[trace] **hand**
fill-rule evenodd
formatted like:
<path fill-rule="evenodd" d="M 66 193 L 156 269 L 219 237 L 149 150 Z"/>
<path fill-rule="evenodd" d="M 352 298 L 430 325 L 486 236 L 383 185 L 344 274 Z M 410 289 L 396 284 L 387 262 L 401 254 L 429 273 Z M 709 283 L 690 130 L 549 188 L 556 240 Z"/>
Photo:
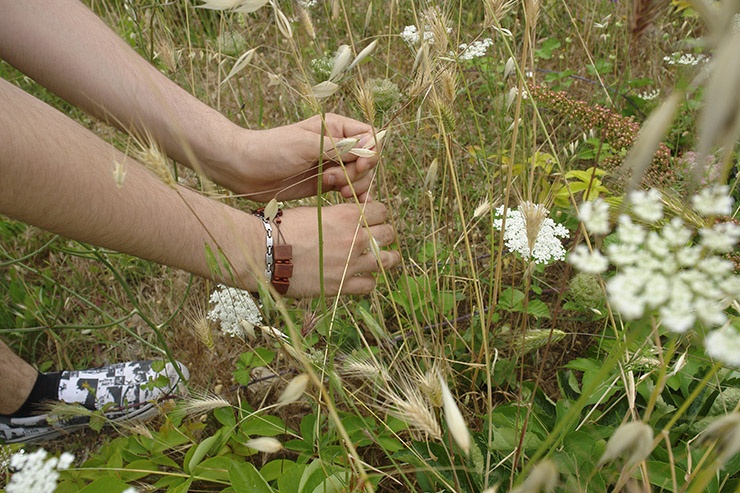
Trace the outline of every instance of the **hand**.
<path fill-rule="evenodd" d="M 238 130 L 233 138 L 231 150 L 223 160 L 208 163 L 206 173 L 217 183 L 252 200 L 266 202 L 272 199 L 287 200 L 316 195 L 318 190 L 318 164 L 320 151 L 322 122 L 318 115 L 298 123 L 262 131 Z M 349 118 L 333 114 L 326 114 L 325 119 L 324 155 L 322 183 L 322 191 L 338 191 L 346 198 L 352 197 L 354 191 L 361 202 L 367 198 L 372 178 L 371 172 L 377 161 L 377 156 L 362 158 L 349 153 L 340 156 L 344 169 L 340 165 L 333 148 L 338 141 L 350 137 L 360 139 L 356 147 L 373 148 L 373 130 L 371 126 Z"/>
<path fill-rule="evenodd" d="M 395 232 L 391 225 L 386 223 L 387 211 L 384 204 L 373 202 L 364 205 L 364 219 L 358 204 L 342 204 L 324 207 L 322 211 L 323 239 L 323 272 L 325 295 L 332 296 L 341 294 L 367 294 L 373 290 L 376 282 L 372 274 L 381 270 L 370 240 L 371 234 L 380 248 L 395 242 Z M 318 297 L 320 293 L 318 224 L 316 208 L 301 207 L 284 211 L 280 228 L 286 242 L 292 244 L 294 270 L 287 296 L 296 298 L 303 297 Z M 376 250 L 384 270 L 400 264 L 400 252 L 393 250 Z"/>

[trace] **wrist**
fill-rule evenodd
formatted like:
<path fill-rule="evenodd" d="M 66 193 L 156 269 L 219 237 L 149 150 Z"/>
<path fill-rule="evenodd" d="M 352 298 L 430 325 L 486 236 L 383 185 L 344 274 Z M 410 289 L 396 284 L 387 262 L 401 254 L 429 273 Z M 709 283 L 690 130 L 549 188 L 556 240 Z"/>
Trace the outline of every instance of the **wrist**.
<path fill-rule="evenodd" d="M 264 208 L 260 208 L 252 213 L 262 221 L 265 232 L 265 276 L 267 280 L 280 295 L 286 295 L 290 285 L 290 279 L 293 273 L 292 252 L 292 245 L 287 244 L 280 228 L 282 220 L 282 210 L 278 209 L 273 218 L 267 216 Z"/>

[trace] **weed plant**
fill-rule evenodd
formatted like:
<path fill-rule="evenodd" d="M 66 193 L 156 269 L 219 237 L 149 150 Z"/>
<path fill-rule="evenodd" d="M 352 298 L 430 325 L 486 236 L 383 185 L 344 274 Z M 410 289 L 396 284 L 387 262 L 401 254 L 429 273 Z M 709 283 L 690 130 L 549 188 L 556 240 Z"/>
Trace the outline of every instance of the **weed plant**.
<path fill-rule="evenodd" d="M 336 112 L 374 123 L 385 134 L 374 190 L 389 206 L 403 258 L 402 268 L 379 275 L 379 288 L 369 297 L 293 302 L 261 296 L 259 311 L 238 293 L 138 259 L 68 241 L 8 220 L 0 222 L 0 327 L 4 339 L 41 369 L 81 367 L 140 357 L 175 357 L 191 368 L 191 392 L 148 425 L 97 433 L 102 425 L 45 446 L 61 459 L 42 468 L 46 454 L 34 455 L 34 468 L 59 472 L 57 491 L 207 491 L 272 492 L 387 491 L 462 492 L 737 491 L 740 486 L 740 307 L 737 152 L 735 144 L 740 133 L 738 6 L 732 1 L 541 2 L 537 0 L 385 1 L 302 0 L 169 2 L 96 0 L 88 4 L 163 73 L 244 127 L 258 129 L 285 124 L 320 113 Z M 1 75 L 70 113 L 120 148 L 131 151 L 129 139 L 74 111 L 1 63 Z M 213 194 L 212 186 L 172 162 L 173 175 L 183 184 Z M 248 198 L 225 197 L 233 206 L 252 209 Z M 325 205 L 341 200 L 331 194 L 304 202 Z M 10 485 L 15 474 L 7 461 L 3 479 Z M 256 8 L 250 14 L 234 11 L 245 4 Z M 20 448 L 5 446 L 6 458 Z"/>

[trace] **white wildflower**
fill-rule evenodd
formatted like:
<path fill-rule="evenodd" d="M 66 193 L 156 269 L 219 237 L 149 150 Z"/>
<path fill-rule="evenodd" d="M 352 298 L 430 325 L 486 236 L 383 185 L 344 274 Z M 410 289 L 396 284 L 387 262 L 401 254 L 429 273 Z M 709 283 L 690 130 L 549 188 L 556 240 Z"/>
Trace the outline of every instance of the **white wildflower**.
<path fill-rule="evenodd" d="M 687 53 L 673 52 L 671 55 L 663 57 L 664 62 L 670 65 L 694 66 L 700 63 L 705 63 L 708 59 L 705 55 L 701 54 L 696 55 L 691 53 Z"/>
<path fill-rule="evenodd" d="M 10 468 L 15 470 L 6 487 L 6 493 L 50 493 L 55 491 L 59 477 L 59 471 L 68 469 L 72 463 L 74 458 L 72 454 L 65 452 L 59 457 L 51 457 L 47 459 L 48 455 L 47 451 L 42 448 L 30 453 L 21 450 L 10 457 Z"/>
<path fill-rule="evenodd" d="M 685 226 L 682 220 L 677 217 L 673 217 L 670 222 L 663 227 L 662 232 L 662 237 L 667 241 L 670 246 L 674 247 L 686 245 L 691 239 L 693 233 L 689 228 Z"/>
<path fill-rule="evenodd" d="M 596 200 L 584 202 L 579 209 L 579 218 L 584 224 L 589 233 L 602 235 L 609 233 L 610 229 L 609 218 L 609 206 L 604 200 L 597 198 Z"/>
<path fill-rule="evenodd" d="M 573 250 L 568 260 L 579 270 L 594 273 L 600 269 L 607 270 L 609 262 L 617 268 L 617 273 L 605 283 L 610 305 L 626 320 L 637 320 L 646 315 L 658 315 L 662 325 L 673 332 L 684 333 L 700 323 L 709 328 L 721 326 L 728 320 L 725 311 L 732 302 L 737 300 L 740 292 L 740 276 L 735 275 L 733 263 L 714 254 L 731 251 L 740 238 L 740 225 L 730 222 L 720 222 L 709 228 L 702 228 L 698 232 L 702 239 L 697 245 L 694 241 L 697 232 L 686 225 L 678 218 L 672 218 L 666 225 L 646 227 L 635 223 L 626 215 L 621 215 L 618 219 L 613 242 L 606 247 L 606 259 L 601 259 L 582 245 Z M 663 216 L 662 200 L 659 194 L 649 191 L 631 193 L 635 215 L 652 224 Z M 713 195 L 715 201 L 720 202 L 723 188 Z M 704 196 L 698 203 L 707 202 L 709 196 Z M 584 219 L 590 219 L 587 207 Z"/>
<path fill-rule="evenodd" d="M 406 26 L 400 34 L 400 36 L 406 43 L 410 45 L 414 45 L 418 43 L 420 38 L 419 37 L 418 28 L 414 25 Z"/>
<path fill-rule="evenodd" d="M 463 43 L 459 45 L 459 49 L 461 52 L 459 56 L 460 60 L 470 60 L 485 56 L 487 51 L 488 47 L 492 46 L 493 42 L 491 38 L 484 38 L 484 39 L 475 41 L 470 44 Z"/>
<path fill-rule="evenodd" d="M 711 228 L 702 228 L 699 232 L 702 237 L 701 245 L 712 251 L 724 253 L 732 251 L 735 245 L 740 238 L 740 225 L 728 222 L 714 224 Z"/>
<path fill-rule="evenodd" d="M 660 90 L 659 88 L 649 91 L 645 91 L 639 94 L 638 93 L 638 98 L 647 101 L 656 99 L 660 94 Z"/>
<path fill-rule="evenodd" d="M 259 325 L 262 321 L 262 317 L 258 308 L 250 294 L 246 291 L 235 288 L 231 288 L 220 284 L 217 289 L 211 294 L 210 302 L 214 304 L 213 308 L 207 313 L 207 319 L 212 321 L 219 322 L 222 331 L 232 337 L 244 335 L 244 326 L 243 321 L 252 326 Z"/>
<path fill-rule="evenodd" d="M 569 254 L 568 258 L 569 262 L 575 266 L 579 271 L 591 274 L 599 274 L 605 272 L 609 265 L 609 260 L 597 250 L 591 251 L 584 244 L 580 244 Z"/>
<path fill-rule="evenodd" d="M 705 346 L 707 354 L 713 358 L 728 365 L 740 368 L 740 333 L 729 324 L 721 328 L 713 331 L 708 334 L 705 339 Z"/>
<path fill-rule="evenodd" d="M 663 216 L 663 208 L 662 197 L 659 191 L 655 189 L 651 189 L 647 191 L 640 190 L 632 191 L 629 195 L 629 199 L 632 205 L 633 213 L 639 218 L 645 221 L 652 223 L 659 221 Z"/>
<path fill-rule="evenodd" d="M 629 216 L 621 214 L 618 220 L 619 234 L 620 239 L 623 243 L 635 245 L 640 245 L 644 243 L 646 232 L 641 226 L 633 223 Z"/>
<path fill-rule="evenodd" d="M 305 9 L 309 9 L 317 5 L 318 1 L 319 0 L 298 0 L 298 4 Z"/>
<path fill-rule="evenodd" d="M 729 195 L 729 187 L 725 185 L 716 185 L 716 186 L 705 188 L 692 197 L 691 201 L 693 209 L 704 216 L 723 215 L 730 215 L 732 212 L 733 200 Z"/>
<path fill-rule="evenodd" d="M 672 304 L 673 305 L 661 307 L 659 312 L 663 325 L 671 331 L 677 333 L 684 333 L 694 326 L 696 319 L 695 315 L 690 311 L 686 305 L 682 305 Z"/>
<path fill-rule="evenodd" d="M 565 252 L 560 239 L 569 237 L 569 232 L 563 225 L 555 223 L 551 218 L 546 217 L 550 212 L 545 208 L 539 205 L 543 217 L 536 233 L 533 247 L 530 251 L 530 236 L 527 232 L 527 220 L 524 213 L 517 208 L 509 208 L 506 213 L 506 219 L 504 235 L 504 242 L 510 251 L 518 253 L 526 260 L 533 259 L 536 263 L 545 264 L 557 260 L 564 260 Z M 494 229 L 501 230 L 503 223 L 504 206 L 500 206 L 496 211 L 498 217 L 493 220 Z"/>

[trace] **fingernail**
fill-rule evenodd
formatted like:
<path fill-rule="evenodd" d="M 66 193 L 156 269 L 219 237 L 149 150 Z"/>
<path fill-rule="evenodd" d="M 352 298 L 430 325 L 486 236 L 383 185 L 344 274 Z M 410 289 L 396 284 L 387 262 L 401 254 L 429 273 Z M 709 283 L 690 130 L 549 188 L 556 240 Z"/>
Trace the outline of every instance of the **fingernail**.
<path fill-rule="evenodd" d="M 328 186 L 332 187 L 335 185 L 336 181 L 336 177 L 333 173 L 329 173 L 326 178 L 326 182 Z"/>
<path fill-rule="evenodd" d="M 358 142 L 357 147 L 359 147 L 363 148 L 374 139 L 372 134 L 365 134 Z"/>

